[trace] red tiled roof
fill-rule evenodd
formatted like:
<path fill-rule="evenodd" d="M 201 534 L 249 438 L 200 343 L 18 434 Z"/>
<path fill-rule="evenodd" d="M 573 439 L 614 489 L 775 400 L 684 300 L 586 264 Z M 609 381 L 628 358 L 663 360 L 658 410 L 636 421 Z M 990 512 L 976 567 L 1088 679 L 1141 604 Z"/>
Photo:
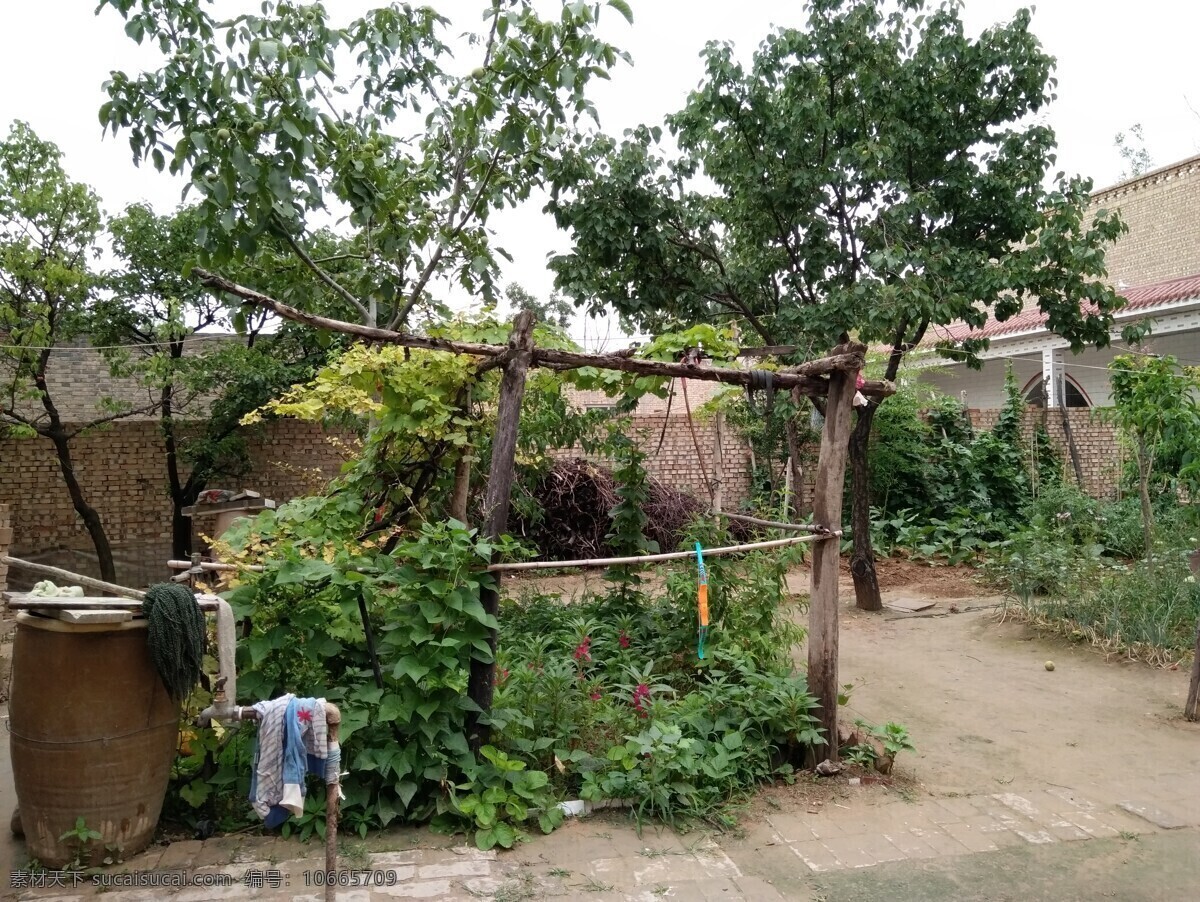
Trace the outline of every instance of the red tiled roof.
<path fill-rule="evenodd" d="M 1046 320 L 1046 315 L 1033 303 L 1003 322 L 990 318 L 981 329 L 973 329 L 965 323 L 959 322 L 933 329 L 932 341 L 960 341 L 967 338 L 996 338 L 1014 334 L 1035 331 L 1042 327 Z M 1150 309 L 1173 302 L 1200 299 L 1200 273 L 1188 276 L 1154 283 L 1120 291 L 1127 301 L 1121 312 L 1126 312 Z"/>

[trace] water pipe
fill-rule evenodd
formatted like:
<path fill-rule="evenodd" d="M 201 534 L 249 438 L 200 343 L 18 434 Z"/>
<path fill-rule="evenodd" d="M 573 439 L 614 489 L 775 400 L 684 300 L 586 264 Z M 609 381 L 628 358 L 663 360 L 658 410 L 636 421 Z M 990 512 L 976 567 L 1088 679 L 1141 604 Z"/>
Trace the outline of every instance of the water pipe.
<path fill-rule="evenodd" d="M 208 595 L 198 595 L 197 602 L 202 609 L 216 611 L 218 676 L 214 687 L 212 704 L 199 713 L 196 723 L 203 728 L 210 725 L 213 719 L 228 721 L 241 720 L 240 712 L 236 705 L 237 685 L 235 661 L 236 643 L 236 626 L 233 611 L 228 602 L 216 596 Z"/>

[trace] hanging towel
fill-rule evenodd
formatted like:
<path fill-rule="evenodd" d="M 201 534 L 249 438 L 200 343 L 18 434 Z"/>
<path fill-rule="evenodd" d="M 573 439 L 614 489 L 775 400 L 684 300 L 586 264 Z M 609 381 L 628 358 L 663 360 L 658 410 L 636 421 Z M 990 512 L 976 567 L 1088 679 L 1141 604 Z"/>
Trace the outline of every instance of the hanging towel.
<path fill-rule="evenodd" d="M 302 815 L 304 807 L 306 773 L 312 773 L 327 781 L 328 734 L 325 713 L 325 699 L 299 698 L 290 695 L 254 706 L 260 713 L 260 724 L 255 753 L 255 772 L 252 777 L 250 798 L 254 809 L 269 827 L 280 826 L 290 815 Z"/>
<path fill-rule="evenodd" d="M 249 797 L 253 808 L 260 817 L 265 818 L 273 805 L 277 804 L 283 795 L 283 760 L 286 709 L 295 696 L 288 694 L 276 699 L 257 703 L 253 706 L 258 718 L 258 724 Z"/>

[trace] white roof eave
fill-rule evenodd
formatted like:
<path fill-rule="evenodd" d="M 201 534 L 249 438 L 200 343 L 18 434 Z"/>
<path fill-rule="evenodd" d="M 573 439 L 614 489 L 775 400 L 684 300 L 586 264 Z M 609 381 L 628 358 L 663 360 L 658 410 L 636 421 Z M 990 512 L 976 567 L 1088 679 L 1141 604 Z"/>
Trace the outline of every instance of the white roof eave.
<path fill-rule="evenodd" d="M 1037 353 L 1043 350 L 1067 347 L 1068 342 L 1047 330 L 1043 325 L 1038 327 L 991 338 L 989 348 L 978 353 L 979 360 L 1025 354 Z M 1200 309 L 1200 296 L 1187 299 L 1165 302 L 1154 307 L 1127 311 L 1118 311 L 1113 317 L 1119 322 L 1154 317 L 1164 314 L 1181 314 Z M 912 365 L 921 367 L 962 365 L 962 361 L 951 360 L 941 357 L 935 349 L 929 349 L 927 360 L 912 360 Z"/>

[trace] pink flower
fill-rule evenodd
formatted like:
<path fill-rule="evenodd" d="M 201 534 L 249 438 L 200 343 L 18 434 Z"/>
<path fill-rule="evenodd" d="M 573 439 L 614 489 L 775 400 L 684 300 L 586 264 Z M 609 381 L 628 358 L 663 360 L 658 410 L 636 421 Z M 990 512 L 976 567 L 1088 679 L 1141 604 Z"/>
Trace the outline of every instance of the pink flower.
<path fill-rule="evenodd" d="M 644 707 L 644 703 L 649 699 L 650 693 L 650 687 L 646 683 L 641 683 L 634 689 L 632 704 L 634 708 L 638 713 L 639 717 L 646 717 L 647 713 Z"/>
<path fill-rule="evenodd" d="M 626 649 L 630 647 L 630 640 L 626 633 L 622 631 L 619 637 L 619 644 L 622 649 Z"/>
<path fill-rule="evenodd" d="M 598 691 L 593 691 L 590 696 L 591 700 L 598 701 L 602 698 L 602 694 Z"/>
<path fill-rule="evenodd" d="M 590 648 L 590 636 L 585 636 L 584 638 L 576 648 L 573 656 L 576 661 L 591 661 Z"/>

